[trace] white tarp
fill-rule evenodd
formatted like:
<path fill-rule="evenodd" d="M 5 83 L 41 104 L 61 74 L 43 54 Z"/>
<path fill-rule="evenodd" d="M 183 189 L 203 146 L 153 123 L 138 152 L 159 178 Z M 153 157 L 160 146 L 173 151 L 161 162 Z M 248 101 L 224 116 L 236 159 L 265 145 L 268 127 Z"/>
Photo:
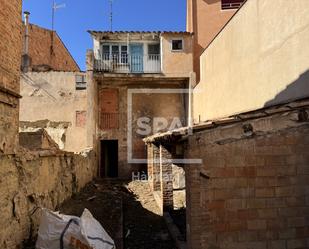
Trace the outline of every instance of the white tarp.
<path fill-rule="evenodd" d="M 58 212 L 53 212 L 47 209 L 43 209 L 36 245 L 36 249 L 81 249 L 79 248 L 88 249 L 115 249 L 115 245 L 114 242 L 101 225 L 86 208 L 81 217 L 72 216 L 59 214 Z"/>

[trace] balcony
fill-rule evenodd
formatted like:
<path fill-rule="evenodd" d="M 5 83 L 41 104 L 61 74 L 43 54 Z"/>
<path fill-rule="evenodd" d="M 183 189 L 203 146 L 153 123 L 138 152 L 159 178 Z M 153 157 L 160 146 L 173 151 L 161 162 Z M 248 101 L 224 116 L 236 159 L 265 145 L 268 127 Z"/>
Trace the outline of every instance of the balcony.
<path fill-rule="evenodd" d="M 161 56 L 158 54 L 150 54 L 142 56 L 137 55 L 121 54 L 103 54 L 102 58 L 98 60 L 97 58 L 94 62 L 94 69 L 96 72 L 115 73 L 133 73 L 137 74 L 148 73 L 161 73 Z"/>

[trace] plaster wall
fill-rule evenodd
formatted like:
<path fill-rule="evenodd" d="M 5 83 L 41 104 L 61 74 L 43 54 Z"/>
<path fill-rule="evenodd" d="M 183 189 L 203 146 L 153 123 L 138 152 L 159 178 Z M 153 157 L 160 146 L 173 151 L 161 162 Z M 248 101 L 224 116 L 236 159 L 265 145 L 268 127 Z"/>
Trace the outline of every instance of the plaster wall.
<path fill-rule="evenodd" d="M 87 107 L 87 90 L 76 90 L 75 85 L 75 75 L 84 75 L 84 73 L 62 72 L 52 72 L 36 73 L 33 72 L 24 74 L 21 80 L 21 95 L 24 97 L 21 99 L 20 110 L 20 121 L 28 121 L 28 129 L 31 125 L 29 121 L 36 123 L 33 128 L 45 128 L 49 134 L 59 145 L 61 149 L 73 152 L 79 152 L 87 148 L 87 119 L 86 115 Z M 51 121 L 44 127 L 36 127 L 38 121 L 45 120 Z M 80 115 L 76 112 L 83 112 L 80 114 L 85 116 L 83 122 L 79 123 L 75 122 L 78 120 L 77 116 Z"/>
<path fill-rule="evenodd" d="M 281 0 L 272 1 L 264 0 L 248 0 L 224 29 L 205 51 L 201 57 L 201 80 L 194 90 L 194 116 L 195 122 L 218 119 L 240 113 L 249 111 L 309 96 L 309 49 L 308 45 L 309 37 L 309 2 L 305 0 L 293 0 L 289 1 Z"/>

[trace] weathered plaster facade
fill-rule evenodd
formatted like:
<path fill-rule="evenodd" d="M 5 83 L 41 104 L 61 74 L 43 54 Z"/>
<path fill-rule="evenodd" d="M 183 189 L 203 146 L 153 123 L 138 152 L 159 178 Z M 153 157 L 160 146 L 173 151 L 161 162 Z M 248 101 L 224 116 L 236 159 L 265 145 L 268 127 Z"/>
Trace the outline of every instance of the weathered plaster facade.
<path fill-rule="evenodd" d="M 309 4 L 307 0 L 292 1 L 278 0 L 274 1 L 262 0 L 248 0 L 201 56 L 201 80 L 195 89 L 194 98 L 194 116 L 195 122 L 217 119 L 244 112 L 298 99 L 309 95 L 309 51 L 308 47 L 309 35 L 308 25 L 309 21 Z"/>
<path fill-rule="evenodd" d="M 145 136 L 155 133 L 153 129 L 153 118 L 164 118 L 169 125 L 162 130 L 168 130 L 176 117 L 184 127 L 188 123 L 188 94 L 187 90 L 192 72 L 192 34 L 185 32 L 106 32 L 90 31 L 94 39 L 94 51 L 88 53 L 87 66 L 87 78 L 92 82 L 89 88 L 89 103 L 92 107 L 89 114 L 92 118 L 91 125 L 96 130 L 96 134 L 92 142 L 101 159 L 99 161 L 101 176 L 108 176 L 106 169 L 102 168 L 104 153 L 102 142 L 114 140 L 118 142 L 118 176 L 122 178 L 132 178 L 132 172 L 146 172 L 145 162 L 135 163 L 128 163 L 128 158 L 146 161 L 147 155 L 145 146 L 142 140 Z M 149 118 L 150 131 L 145 135 L 138 134 L 139 124 L 139 118 Z M 136 60 L 132 53 L 131 45 L 141 44 L 141 55 L 138 60 L 140 72 L 130 72 L 136 68 Z M 181 40 L 183 47 L 177 51 L 172 51 L 172 40 Z M 149 52 L 149 44 L 155 44 L 160 48 L 155 56 Z M 157 63 L 160 67 L 155 67 L 155 71 L 149 72 L 153 63 Z M 117 53 L 117 46 L 121 48 L 122 54 Z M 129 128 L 132 132 L 129 137 Z M 111 53 L 113 48 L 116 52 Z"/>
<path fill-rule="evenodd" d="M 20 119 L 21 123 L 20 127 L 21 131 L 34 131 L 43 127 L 48 133 L 58 144 L 61 149 L 72 152 L 80 152 L 87 148 L 87 89 L 77 90 L 76 76 L 86 77 L 85 73 L 79 72 L 30 72 L 22 75 L 21 82 L 21 94 L 23 97 L 20 102 Z"/>
<path fill-rule="evenodd" d="M 19 94 L 19 83 L 20 63 L 22 44 L 21 23 L 21 0 L 15 0 L 9 1 L 5 0 L 1 0 L 0 17 L 1 26 L 0 27 L 0 103 L 0 154 L 13 154 L 16 152 L 18 143 L 18 132 Z"/>

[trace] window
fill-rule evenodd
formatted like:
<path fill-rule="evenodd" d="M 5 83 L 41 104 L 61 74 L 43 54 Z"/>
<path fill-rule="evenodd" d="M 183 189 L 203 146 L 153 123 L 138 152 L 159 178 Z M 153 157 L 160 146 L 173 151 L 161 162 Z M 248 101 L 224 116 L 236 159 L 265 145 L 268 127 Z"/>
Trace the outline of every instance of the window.
<path fill-rule="evenodd" d="M 76 86 L 76 90 L 85 90 L 87 86 L 86 81 L 86 76 L 84 75 L 76 75 L 75 78 Z"/>
<path fill-rule="evenodd" d="M 222 11 L 223 10 L 232 9 L 236 9 L 240 8 L 243 3 L 246 0 L 221 0 Z"/>
<path fill-rule="evenodd" d="M 126 64 L 128 63 L 128 57 L 127 50 L 128 52 L 128 48 L 125 44 L 125 46 L 121 46 L 121 63 Z"/>
<path fill-rule="evenodd" d="M 149 44 L 148 47 L 148 56 L 149 60 L 159 60 L 160 54 L 160 44 Z"/>
<path fill-rule="evenodd" d="M 176 40 L 172 40 L 172 51 L 182 51 L 183 49 L 183 40 L 181 39 L 174 39 Z"/>
<path fill-rule="evenodd" d="M 118 62 L 119 60 L 119 46 L 117 45 L 113 45 L 111 46 L 112 50 L 112 58 L 114 62 Z"/>
<path fill-rule="evenodd" d="M 103 45 L 103 60 L 109 60 L 110 56 L 110 46 L 108 45 Z"/>

